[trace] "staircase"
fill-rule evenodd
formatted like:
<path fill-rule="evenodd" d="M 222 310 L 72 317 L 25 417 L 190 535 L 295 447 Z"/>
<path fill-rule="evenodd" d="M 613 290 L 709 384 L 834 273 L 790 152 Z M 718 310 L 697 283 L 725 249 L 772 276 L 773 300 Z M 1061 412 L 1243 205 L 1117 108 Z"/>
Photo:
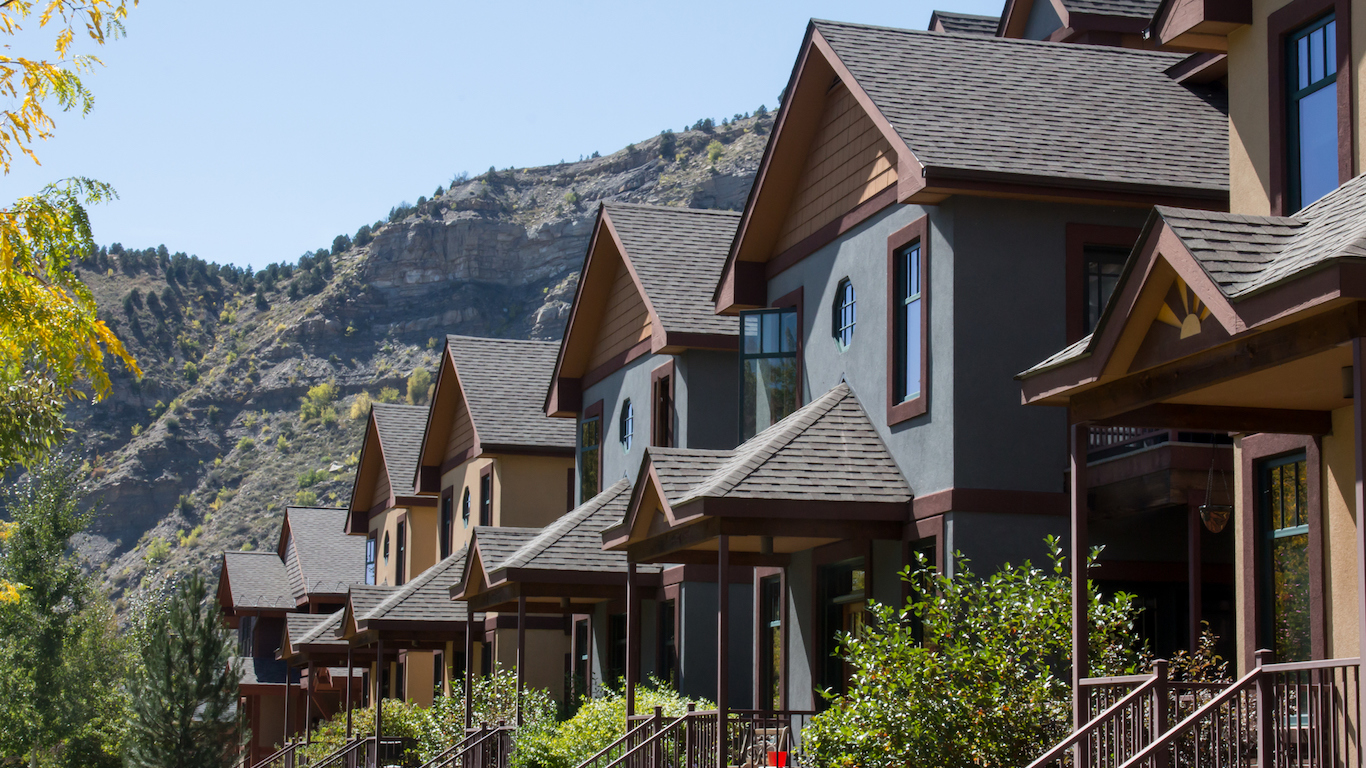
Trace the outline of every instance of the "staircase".
<path fill-rule="evenodd" d="M 1029 768 L 1195 768 L 1344 768 L 1362 765 L 1360 679 L 1359 659 L 1347 659 L 1270 664 L 1270 651 L 1259 651 L 1255 668 L 1232 684 L 1174 682 L 1167 679 L 1167 662 L 1155 662 L 1152 674 L 1082 680 L 1087 690 L 1088 722 L 1030 764 Z"/>
<path fill-rule="evenodd" d="M 697 710 L 691 703 L 685 715 L 674 718 L 666 717 L 658 706 L 652 715 L 637 716 L 629 719 L 627 733 L 597 754 L 580 764 L 577 768 L 717 768 L 720 751 L 717 738 L 721 736 L 718 710 Z M 795 711 L 729 711 L 726 718 L 724 768 L 794 765 L 789 757 L 801 726 L 815 712 Z"/>

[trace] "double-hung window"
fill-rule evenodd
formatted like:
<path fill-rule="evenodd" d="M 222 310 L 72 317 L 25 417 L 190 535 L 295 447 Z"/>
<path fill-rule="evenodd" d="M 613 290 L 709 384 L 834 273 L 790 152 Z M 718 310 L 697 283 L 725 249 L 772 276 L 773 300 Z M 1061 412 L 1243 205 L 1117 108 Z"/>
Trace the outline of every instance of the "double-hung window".
<path fill-rule="evenodd" d="M 376 584 L 377 541 L 376 534 L 372 533 L 366 538 L 365 549 L 365 583 L 369 585 Z"/>
<path fill-rule="evenodd" d="M 395 581 L 395 586 L 400 586 L 404 584 L 406 580 L 407 525 L 404 521 L 397 524 L 397 541 Z"/>
<path fill-rule="evenodd" d="M 600 467 L 600 452 L 602 419 L 600 415 L 583 418 L 580 424 L 579 447 L 580 503 L 585 502 L 597 495 L 599 491 Z"/>
<path fill-rule="evenodd" d="M 452 534 L 454 518 L 454 510 L 453 489 L 448 488 L 441 494 L 441 506 L 439 540 L 440 559 L 444 561 L 451 553 Z"/>
<path fill-rule="evenodd" d="M 1094 330 L 1115 288 L 1128 256 L 1128 249 L 1111 246 L 1086 245 L 1083 252 L 1083 330 L 1088 334 Z"/>
<path fill-rule="evenodd" d="M 919 241 L 899 249 L 895 255 L 895 292 L 893 305 L 894 319 L 894 402 L 901 403 L 920 397 L 922 387 L 922 300 L 922 247 Z"/>
<path fill-rule="evenodd" d="M 1287 150 L 1289 214 L 1312 203 L 1337 187 L 1339 182 L 1336 24 L 1335 15 L 1329 14 L 1297 30 L 1288 37 L 1286 88 L 1288 143 Z"/>
<path fill-rule="evenodd" d="M 1273 650 L 1277 661 L 1305 661 L 1311 659 L 1311 591 L 1309 541 L 1310 512 L 1308 500 L 1307 458 L 1303 452 L 1265 462 L 1260 468 L 1259 483 L 1263 541 L 1261 590 L 1265 607 L 1261 629 L 1263 646 Z"/>
<path fill-rule="evenodd" d="M 798 313 L 796 307 L 741 312 L 741 441 L 746 440 L 795 411 L 798 404 Z"/>
<path fill-rule="evenodd" d="M 479 522 L 480 526 L 493 526 L 492 503 L 492 467 L 487 467 L 481 472 L 480 483 L 480 501 Z"/>

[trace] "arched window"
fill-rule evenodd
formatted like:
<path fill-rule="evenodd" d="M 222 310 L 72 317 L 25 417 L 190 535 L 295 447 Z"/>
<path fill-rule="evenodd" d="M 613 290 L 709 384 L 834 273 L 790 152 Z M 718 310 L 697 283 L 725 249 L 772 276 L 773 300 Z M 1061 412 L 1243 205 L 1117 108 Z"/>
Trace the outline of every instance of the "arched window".
<path fill-rule="evenodd" d="M 388 532 L 386 531 L 383 541 L 382 550 L 383 559 L 385 563 L 389 563 L 390 553 L 390 537 Z"/>
<path fill-rule="evenodd" d="M 836 291 L 833 312 L 833 334 L 841 350 L 845 349 L 852 343 L 856 321 L 856 304 L 855 291 L 850 280 L 846 278 L 839 282 Z"/>
<path fill-rule="evenodd" d="M 461 512 L 462 523 L 466 527 L 470 525 L 471 505 L 471 495 L 469 487 L 465 487 L 463 494 Z"/>
<path fill-rule="evenodd" d="M 620 440 L 624 451 L 629 453 L 632 445 L 634 428 L 634 416 L 633 405 L 629 398 L 623 404 L 621 409 L 619 426 Z"/>

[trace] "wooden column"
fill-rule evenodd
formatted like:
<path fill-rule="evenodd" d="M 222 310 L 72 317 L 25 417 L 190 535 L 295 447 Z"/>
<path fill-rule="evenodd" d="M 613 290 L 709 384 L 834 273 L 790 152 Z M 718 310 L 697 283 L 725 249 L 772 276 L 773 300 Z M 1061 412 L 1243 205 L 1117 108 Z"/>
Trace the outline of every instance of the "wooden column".
<path fill-rule="evenodd" d="M 475 631 L 475 615 L 473 611 L 468 609 L 469 604 L 467 602 L 467 620 L 465 632 L 465 655 L 464 688 L 463 692 L 465 716 L 465 727 L 467 731 L 473 727 L 472 710 L 472 691 L 474 662 L 473 655 L 473 647 Z"/>
<path fill-rule="evenodd" d="M 626 711 L 628 718 L 636 714 L 636 685 L 638 681 L 639 665 L 639 623 L 640 619 L 639 588 L 636 582 L 636 563 L 628 560 L 627 569 L 627 627 L 625 685 L 626 689 Z"/>
<path fill-rule="evenodd" d="M 1086 475 L 1089 438 L 1089 427 L 1085 424 L 1072 424 L 1070 431 L 1071 444 L 1069 461 L 1071 506 L 1070 555 L 1071 563 L 1073 618 L 1072 669 L 1074 731 L 1086 723 L 1085 698 L 1080 681 L 1087 676 L 1089 665 L 1088 640 L 1089 635 L 1088 622 L 1087 560 L 1089 548 L 1088 532 L 1089 512 Z M 1085 749 L 1076 751 L 1076 768 L 1085 768 Z"/>
<path fill-rule="evenodd" d="M 347 663 L 347 685 L 345 707 L 346 705 L 346 739 L 348 742 L 352 739 L 353 729 L 353 718 L 352 711 L 353 707 L 352 696 L 352 690 L 354 679 L 353 654 L 353 650 L 348 644 Z"/>
<path fill-rule="evenodd" d="M 1352 340 L 1353 363 L 1353 397 L 1354 459 L 1354 496 L 1356 523 L 1357 599 L 1359 658 L 1366 660 L 1366 516 L 1363 512 L 1366 508 L 1366 341 L 1359 337 Z"/>
<path fill-rule="evenodd" d="M 379 747 L 382 731 L 382 704 L 385 693 L 383 682 L 384 663 L 383 642 L 380 638 L 377 642 L 375 676 L 375 704 L 374 727 L 375 749 L 375 761 L 377 766 L 379 759 Z"/>
<path fill-rule="evenodd" d="M 303 725 L 304 737 L 305 744 L 310 743 L 311 737 L 310 731 L 311 711 L 311 692 L 316 689 L 315 670 L 315 665 L 313 661 L 309 661 L 308 666 L 308 681 L 307 688 L 302 688 L 305 700 L 305 717 Z"/>
<path fill-rule="evenodd" d="M 288 744 L 291 738 L 292 731 L 290 699 L 291 689 L 291 669 L 286 665 L 285 672 L 285 689 L 283 728 L 283 743 Z"/>
<path fill-rule="evenodd" d="M 526 657 L 525 653 L 526 601 L 525 595 L 519 594 L 518 601 L 517 630 L 517 643 L 516 716 L 516 723 L 519 727 L 524 724 L 523 697 L 525 678 L 525 667 Z"/>
<path fill-rule="evenodd" d="M 1189 628 L 1189 648 L 1192 656 L 1198 651 L 1201 634 L 1201 621 L 1203 612 L 1202 599 L 1202 561 L 1201 550 L 1202 524 L 1198 505 L 1190 504 L 1188 511 L 1188 548 Z M 1210 503 L 1207 498 L 1204 503 Z"/>
<path fill-rule="evenodd" d="M 723 534 L 718 537 L 718 570 L 717 574 L 718 604 L 717 699 L 717 763 L 718 768 L 725 768 L 729 765 L 727 748 L 728 700 L 729 644 L 728 640 L 729 620 L 729 602 L 727 577 L 729 563 L 728 536 Z"/>

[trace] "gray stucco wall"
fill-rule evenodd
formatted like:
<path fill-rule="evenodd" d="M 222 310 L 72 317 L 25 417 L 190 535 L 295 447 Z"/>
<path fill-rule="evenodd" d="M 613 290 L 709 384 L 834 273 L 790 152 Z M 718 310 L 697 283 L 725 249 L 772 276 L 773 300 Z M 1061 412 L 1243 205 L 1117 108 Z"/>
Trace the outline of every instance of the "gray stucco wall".
<path fill-rule="evenodd" d="M 788 621 L 785 628 L 787 656 L 784 672 L 787 676 L 786 687 L 788 708 L 796 710 L 811 710 L 815 708 L 813 685 L 811 673 L 812 666 L 808 650 L 812 645 L 814 628 L 812 612 L 814 583 L 813 579 L 812 550 L 806 550 L 792 555 L 786 574 L 787 581 Z"/>
<path fill-rule="evenodd" d="M 679 642 L 680 674 L 679 689 L 684 695 L 714 700 L 716 693 L 717 650 L 717 592 L 715 583 L 685 582 L 680 585 L 680 621 Z M 743 709 L 752 707 L 754 623 L 752 583 L 729 584 L 729 691 L 731 708 Z"/>
<path fill-rule="evenodd" d="M 950 512 L 945 517 L 945 556 L 950 559 L 955 552 L 960 552 L 971 561 L 969 565 L 972 571 L 980 575 L 990 574 L 1006 563 L 1018 564 L 1027 559 L 1037 566 L 1044 567 L 1049 562 L 1044 538 L 1051 534 L 1057 536 L 1065 554 L 1067 550 L 1068 519 L 1061 516 L 987 512 Z M 951 562 L 949 572 L 956 570 Z"/>
<path fill-rule="evenodd" d="M 1023 35 L 1024 39 L 1041 40 L 1046 38 L 1054 31 L 1063 27 L 1060 17 L 1051 2 L 1034 2 L 1027 20 Z"/>

